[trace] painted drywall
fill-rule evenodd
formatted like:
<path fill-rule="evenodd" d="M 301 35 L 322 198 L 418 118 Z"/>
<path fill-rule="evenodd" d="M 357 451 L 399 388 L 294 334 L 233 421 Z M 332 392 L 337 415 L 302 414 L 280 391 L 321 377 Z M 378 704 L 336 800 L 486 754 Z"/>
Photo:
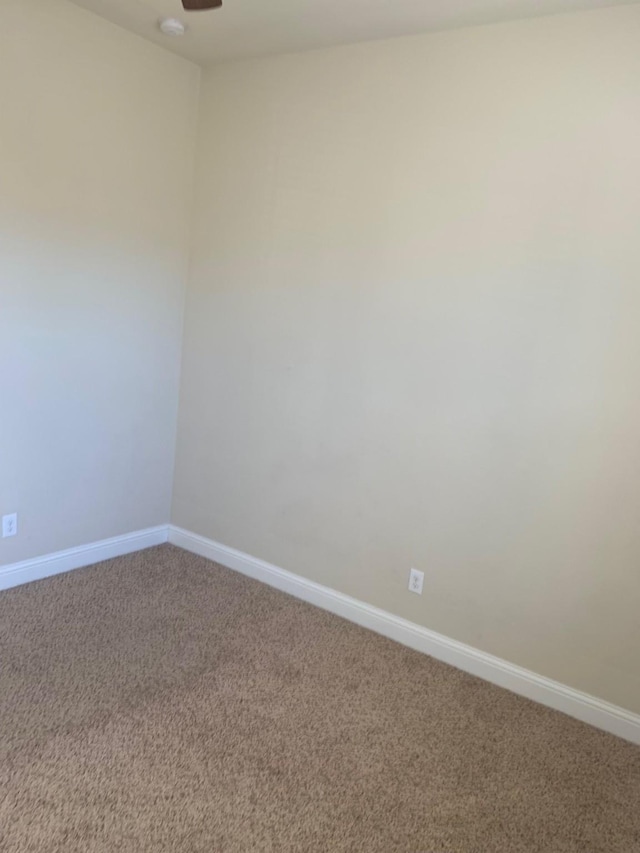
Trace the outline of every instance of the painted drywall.
<path fill-rule="evenodd" d="M 199 76 L 198 68 L 63 0 L 3 0 L 0 47 L 0 513 L 19 512 L 19 536 L 0 540 L 0 565 L 167 522 L 169 518 L 174 454 L 184 293 L 188 260 L 188 233 Z"/>
<path fill-rule="evenodd" d="M 361 45 L 224 66 L 207 72 L 203 81 L 193 248 L 187 310 L 172 522 L 415 621 L 435 631 L 639 712 L 640 550 L 640 371 L 640 240 L 640 9 L 636 6 Z M 410 566 L 426 572 L 422 598 L 406 591 Z"/>
<path fill-rule="evenodd" d="M 224 3 L 224 8 L 212 14 L 187 14 L 188 34 L 186 38 L 166 39 L 157 26 L 158 16 L 180 12 L 179 0 L 71 0 L 77 4 L 129 29 L 186 58 L 205 66 L 230 60 L 293 52 L 424 32 L 444 30 L 616 5 L 639 0 L 392 0 L 257 0 L 234 0 Z"/>

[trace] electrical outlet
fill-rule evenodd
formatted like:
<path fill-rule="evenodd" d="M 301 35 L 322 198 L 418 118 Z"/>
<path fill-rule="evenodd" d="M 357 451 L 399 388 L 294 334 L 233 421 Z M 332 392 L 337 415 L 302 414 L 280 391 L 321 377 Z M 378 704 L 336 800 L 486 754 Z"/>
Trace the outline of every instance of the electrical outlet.
<path fill-rule="evenodd" d="M 2 537 L 4 538 L 14 536 L 17 534 L 17 513 L 13 513 L 2 516 Z"/>
<path fill-rule="evenodd" d="M 412 568 L 410 572 L 409 583 L 408 590 L 422 596 L 424 579 L 424 572 L 422 572 Z"/>

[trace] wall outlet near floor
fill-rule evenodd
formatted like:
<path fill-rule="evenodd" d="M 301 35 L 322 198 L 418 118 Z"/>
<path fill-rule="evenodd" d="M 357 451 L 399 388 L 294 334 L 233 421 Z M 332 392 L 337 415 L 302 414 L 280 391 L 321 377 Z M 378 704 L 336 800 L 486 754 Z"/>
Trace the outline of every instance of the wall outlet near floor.
<path fill-rule="evenodd" d="M 2 516 L 2 538 L 14 536 L 17 534 L 17 513 L 13 513 Z"/>
<path fill-rule="evenodd" d="M 423 591 L 424 575 L 425 573 L 412 568 L 410 572 L 408 590 L 416 594 L 421 595 Z"/>

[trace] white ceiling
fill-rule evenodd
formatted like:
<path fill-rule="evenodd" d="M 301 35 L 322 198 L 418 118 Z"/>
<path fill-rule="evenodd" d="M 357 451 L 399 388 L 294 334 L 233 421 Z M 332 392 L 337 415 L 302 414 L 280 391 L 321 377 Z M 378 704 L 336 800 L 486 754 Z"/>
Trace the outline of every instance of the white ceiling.
<path fill-rule="evenodd" d="M 617 5 L 622 0 L 225 0 L 222 8 L 214 11 L 185 13 L 179 0 L 71 0 L 76 4 L 202 65 L 237 58 L 305 50 L 332 45 L 384 38 L 420 32 L 438 30 Z M 179 17 L 189 28 L 187 35 L 179 39 L 172 39 L 161 34 L 157 25 L 160 16 Z"/>

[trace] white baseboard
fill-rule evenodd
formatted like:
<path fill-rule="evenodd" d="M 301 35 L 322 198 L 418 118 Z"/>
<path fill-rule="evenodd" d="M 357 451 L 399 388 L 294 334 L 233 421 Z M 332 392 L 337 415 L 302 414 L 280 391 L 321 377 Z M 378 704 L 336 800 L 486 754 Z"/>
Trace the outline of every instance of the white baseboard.
<path fill-rule="evenodd" d="M 617 706 L 537 674 L 319 584 L 222 544 L 174 526 L 161 525 L 17 563 L 0 566 L 0 591 L 9 588 L 168 542 L 251 577 L 462 670 L 632 742 L 640 745 L 640 716 Z"/>
<path fill-rule="evenodd" d="M 168 525 L 162 525 L 57 552 L 17 563 L 0 566 L 0 591 L 19 585 L 69 571 L 137 551 L 166 542 L 168 538 Z"/>
<path fill-rule="evenodd" d="M 168 539 L 173 544 L 235 570 L 412 648 L 504 688 L 632 742 L 640 745 L 640 716 L 617 706 L 547 678 L 372 606 L 239 551 L 177 527 L 170 525 Z"/>

